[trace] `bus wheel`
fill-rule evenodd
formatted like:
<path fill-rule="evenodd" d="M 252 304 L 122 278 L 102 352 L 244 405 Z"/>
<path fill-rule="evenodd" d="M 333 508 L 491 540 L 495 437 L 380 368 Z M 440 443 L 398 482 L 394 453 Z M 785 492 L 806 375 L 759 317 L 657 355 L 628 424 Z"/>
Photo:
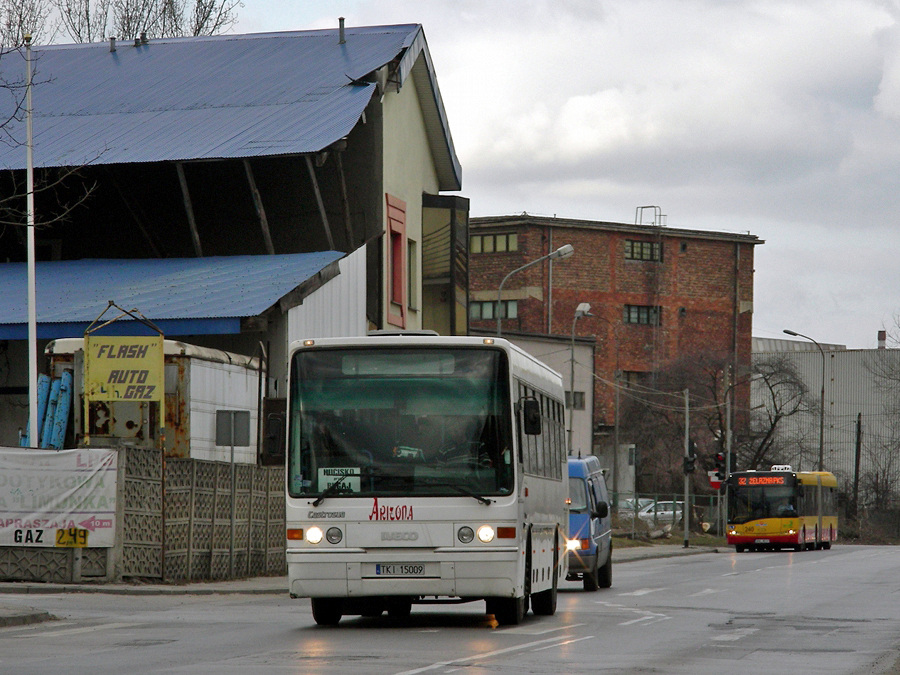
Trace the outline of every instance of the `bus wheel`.
<path fill-rule="evenodd" d="M 487 612 L 492 613 L 497 621 L 501 625 L 517 625 L 521 623 L 526 613 L 527 606 L 525 596 L 513 598 L 492 598 L 487 604 Z"/>
<path fill-rule="evenodd" d="M 389 600 L 387 606 L 387 612 L 390 617 L 395 618 L 404 618 L 409 617 L 411 613 L 412 601 L 408 599 L 397 599 L 395 600 Z"/>
<path fill-rule="evenodd" d="M 338 624 L 342 616 L 342 600 L 338 598 L 312 598 L 311 602 L 313 618 L 318 625 L 334 626 Z"/>
<path fill-rule="evenodd" d="M 555 614 L 557 606 L 558 582 L 559 575 L 558 570 L 558 558 L 556 553 L 554 553 L 553 563 L 552 582 L 551 588 L 531 595 L 531 607 L 534 614 L 549 616 Z M 555 551 L 560 550 L 557 544 Z"/>
<path fill-rule="evenodd" d="M 735 547 L 737 553 L 743 553 L 745 549 L 744 545 L 736 544 Z"/>

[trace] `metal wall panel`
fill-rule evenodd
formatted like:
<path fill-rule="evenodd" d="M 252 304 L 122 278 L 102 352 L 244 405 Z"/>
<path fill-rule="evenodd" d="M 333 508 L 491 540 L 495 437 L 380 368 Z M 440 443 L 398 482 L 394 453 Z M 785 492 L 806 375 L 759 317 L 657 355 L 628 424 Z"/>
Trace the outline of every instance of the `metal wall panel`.
<path fill-rule="evenodd" d="M 855 476 L 857 419 L 861 420 L 860 476 L 862 481 L 875 472 L 893 474 L 900 489 L 900 465 L 892 470 L 888 468 L 900 445 L 900 420 L 893 410 L 900 399 L 900 382 L 890 383 L 878 374 L 888 366 L 900 372 L 900 350 L 835 350 L 824 350 L 825 394 L 824 421 L 824 469 L 838 475 L 842 488 L 850 490 Z M 796 454 L 788 459 L 795 469 L 812 470 L 818 466 L 819 431 L 820 417 L 818 411 L 785 418 L 778 437 L 795 445 Z M 760 352 L 752 355 L 755 362 L 774 356 L 785 356 L 793 362 L 816 403 L 820 400 L 822 387 L 823 354 L 810 343 L 812 350 L 801 351 Z M 765 403 L 758 392 L 754 392 L 751 408 Z"/>

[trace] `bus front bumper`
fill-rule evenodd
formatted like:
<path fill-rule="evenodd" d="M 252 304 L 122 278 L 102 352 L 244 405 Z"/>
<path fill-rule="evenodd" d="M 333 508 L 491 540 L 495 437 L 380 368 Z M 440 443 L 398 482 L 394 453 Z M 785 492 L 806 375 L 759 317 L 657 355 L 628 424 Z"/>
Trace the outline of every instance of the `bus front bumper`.
<path fill-rule="evenodd" d="M 514 597 L 522 594 L 523 579 L 519 571 L 520 553 L 514 548 L 490 551 L 480 550 L 474 555 L 438 553 L 433 550 L 417 549 L 400 552 L 395 549 L 378 552 L 359 550 L 344 550 L 340 554 L 287 550 L 287 561 L 290 597 L 369 597 L 373 596 L 438 597 Z"/>

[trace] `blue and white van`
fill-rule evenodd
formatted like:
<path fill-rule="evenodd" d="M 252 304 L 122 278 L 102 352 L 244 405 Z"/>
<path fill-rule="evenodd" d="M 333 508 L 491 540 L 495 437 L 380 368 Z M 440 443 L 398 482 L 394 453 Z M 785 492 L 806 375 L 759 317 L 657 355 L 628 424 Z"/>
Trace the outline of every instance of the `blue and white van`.
<path fill-rule="evenodd" d="M 569 570 L 567 580 L 582 579 L 584 591 L 595 591 L 599 588 L 609 588 L 612 583 L 612 559 L 611 522 L 608 491 L 599 460 L 594 456 L 568 458 L 570 515 L 567 545 Z"/>

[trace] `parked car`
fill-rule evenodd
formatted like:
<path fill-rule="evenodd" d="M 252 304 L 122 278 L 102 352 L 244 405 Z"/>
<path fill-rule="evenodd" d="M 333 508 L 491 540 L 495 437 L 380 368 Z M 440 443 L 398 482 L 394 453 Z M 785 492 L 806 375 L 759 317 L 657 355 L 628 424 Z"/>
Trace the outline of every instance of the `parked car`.
<path fill-rule="evenodd" d="M 631 498 L 624 498 L 619 500 L 617 509 L 620 517 L 633 517 L 636 505 L 638 511 L 650 504 L 654 503 L 654 500 L 650 498 L 633 497 Z"/>
<path fill-rule="evenodd" d="M 595 591 L 599 588 L 609 588 L 612 582 L 612 557 L 611 522 L 608 491 L 599 460 L 593 456 L 568 459 L 569 487 L 569 528 L 567 544 L 568 570 L 567 580 L 582 579 L 584 591 Z"/>
<path fill-rule="evenodd" d="M 683 510 L 684 502 L 680 501 L 657 501 L 646 505 L 638 511 L 638 517 L 649 524 L 674 524 L 682 521 L 683 517 Z"/>

